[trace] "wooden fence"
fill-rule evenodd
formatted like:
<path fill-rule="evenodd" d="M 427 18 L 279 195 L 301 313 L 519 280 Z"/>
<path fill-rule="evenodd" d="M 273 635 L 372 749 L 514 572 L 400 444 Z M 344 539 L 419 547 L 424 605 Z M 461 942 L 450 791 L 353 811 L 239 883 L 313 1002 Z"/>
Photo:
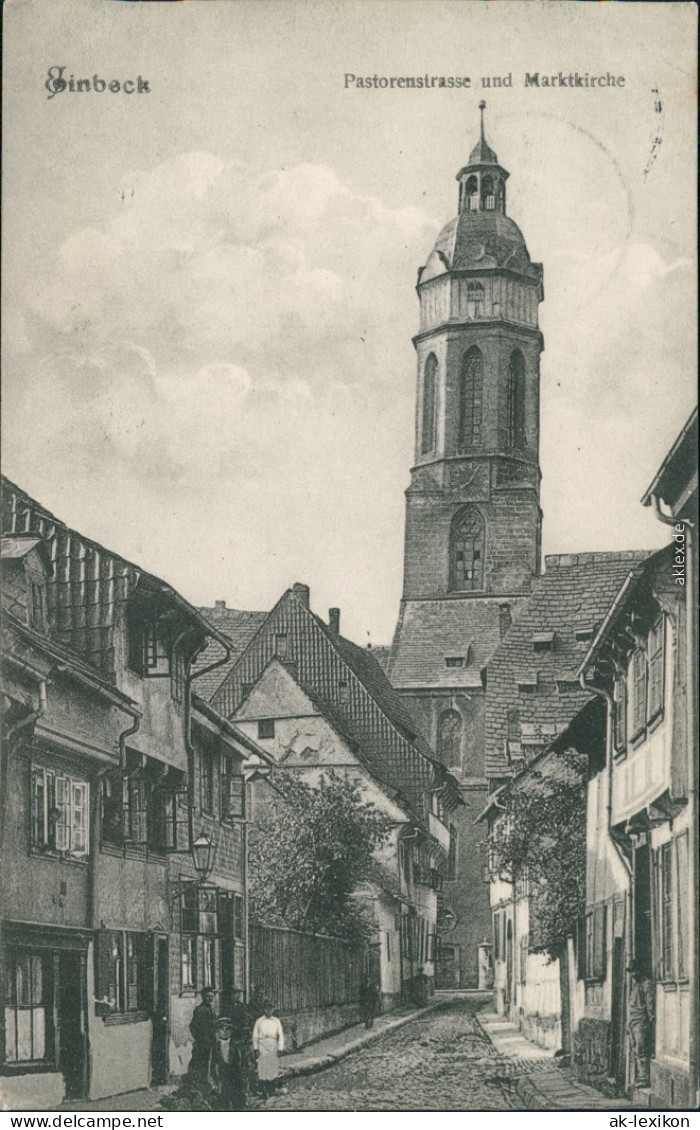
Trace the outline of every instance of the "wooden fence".
<path fill-rule="evenodd" d="M 250 933 L 250 954 L 251 984 L 269 998 L 278 1012 L 286 1014 L 357 1002 L 364 969 L 364 950 L 343 940 L 327 936 L 303 933 L 289 929 L 251 924 Z"/>

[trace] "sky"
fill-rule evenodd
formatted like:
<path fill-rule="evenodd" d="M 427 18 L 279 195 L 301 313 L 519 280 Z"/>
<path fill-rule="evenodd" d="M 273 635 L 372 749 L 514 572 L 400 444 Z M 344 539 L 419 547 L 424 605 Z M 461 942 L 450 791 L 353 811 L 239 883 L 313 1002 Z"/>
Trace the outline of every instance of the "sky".
<path fill-rule="evenodd" d="M 361 643 L 390 643 L 401 595 L 404 503 L 412 457 L 415 382 L 416 276 L 442 226 L 457 213 L 456 175 L 478 137 L 478 100 L 485 97 L 487 138 L 510 173 L 508 213 L 522 229 L 532 258 L 544 264 L 541 463 L 545 553 L 660 547 L 669 534 L 638 501 L 694 404 L 695 394 L 695 6 L 392 0 L 248 0 L 124 5 L 108 0 L 11 0 L 5 6 L 3 188 L 3 470 L 58 517 L 171 583 L 194 604 L 266 609 L 296 580 L 309 584 L 313 608 L 342 607 L 344 632 Z M 48 69 L 57 66 L 77 78 L 148 82 L 149 92 L 47 92 Z M 469 76 L 469 88 L 361 89 L 345 76 Z M 525 74 L 624 76 L 624 87 L 524 86 Z M 510 76 L 510 85 L 484 88 L 480 79 Z"/>

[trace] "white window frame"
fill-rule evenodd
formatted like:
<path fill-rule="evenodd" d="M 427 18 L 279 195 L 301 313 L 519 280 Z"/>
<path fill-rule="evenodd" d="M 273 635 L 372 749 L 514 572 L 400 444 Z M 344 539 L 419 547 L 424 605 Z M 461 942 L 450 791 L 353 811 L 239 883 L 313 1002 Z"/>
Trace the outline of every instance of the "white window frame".
<path fill-rule="evenodd" d="M 90 787 L 88 781 L 42 765 L 32 764 L 32 846 L 36 849 L 64 854 L 77 858 L 87 858 L 90 848 L 89 839 Z M 41 781 L 41 811 L 39 807 L 38 787 Z M 49 808 L 49 793 L 53 794 L 54 804 Z M 53 812 L 57 814 L 53 824 Z"/>

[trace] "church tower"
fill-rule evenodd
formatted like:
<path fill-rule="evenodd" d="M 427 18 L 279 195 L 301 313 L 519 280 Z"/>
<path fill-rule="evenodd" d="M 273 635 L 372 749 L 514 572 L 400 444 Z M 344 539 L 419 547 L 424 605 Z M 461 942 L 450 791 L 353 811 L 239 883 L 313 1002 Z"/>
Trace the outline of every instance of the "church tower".
<path fill-rule="evenodd" d="M 481 137 L 457 175 L 459 214 L 442 230 L 426 263 L 419 271 L 420 328 L 414 340 L 418 361 L 414 467 L 407 496 L 404 589 L 404 599 L 444 598 L 471 599 L 480 595 L 527 592 L 531 576 L 539 572 L 541 517 L 539 506 L 539 356 L 544 344 L 538 326 L 538 304 L 543 299 L 542 266 L 532 262 L 519 227 L 506 215 L 507 173 L 485 140 L 481 102 Z"/>
<path fill-rule="evenodd" d="M 458 215 L 443 228 L 424 266 L 417 272 L 421 322 L 413 342 L 418 356 L 414 464 L 406 497 L 403 598 L 388 667 L 388 676 L 440 758 L 459 778 L 467 807 L 455 828 L 458 844 L 455 877 L 445 888 L 446 924 L 442 932 L 442 985 L 476 986 L 491 928 L 484 825 L 473 822 L 486 803 L 487 785 L 484 769 L 484 672 L 489 660 L 530 591 L 532 578 L 540 573 L 541 533 L 539 446 L 539 362 L 544 343 L 538 325 L 538 307 L 543 298 L 543 267 L 531 260 L 522 233 L 507 213 L 507 172 L 485 139 L 482 101 L 479 139 L 458 176 Z"/>

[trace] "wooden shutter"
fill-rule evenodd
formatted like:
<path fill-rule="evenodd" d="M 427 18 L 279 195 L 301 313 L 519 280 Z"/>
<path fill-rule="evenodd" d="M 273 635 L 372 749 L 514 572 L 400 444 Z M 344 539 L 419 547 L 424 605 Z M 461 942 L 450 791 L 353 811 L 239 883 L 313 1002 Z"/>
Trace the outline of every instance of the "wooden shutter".
<path fill-rule="evenodd" d="M 229 788 L 228 795 L 228 817 L 243 819 L 245 816 L 245 781 L 243 776 L 232 774 L 228 779 Z"/>
<path fill-rule="evenodd" d="M 648 641 L 648 719 L 652 719 L 662 710 L 663 704 L 664 630 L 664 620 L 662 616 L 650 633 Z"/>
<path fill-rule="evenodd" d="M 83 855 L 88 854 L 89 834 L 89 787 L 87 782 L 73 781 L 72 786 L 72 812 L 71 835 L 71 849 L 74 854 Z"/>
<path fill-rule="evenodd" d="M 606 975 L 607 956 L 606 937 L 607 908 L 605 904 L 595 907 L 593 922 L 593 955 L 592 976 L 598 980 L 604 980 Z"/>
<path fill-rule="evenodd" d="M 70 835 L 71 783 L 69 779 L 57 774 L 55 780 L 55 805 L 58 812 L 55 827 L 55 847 L 57 851 L 70 851 Z"/>
<path fill-rule="evenodd" d="M 586 915 L 580 915 L 577 920 L 576 941 L 576 950 L 577 978 L 580 980 L 585 980 L 587 967 L 586 958 Z"/>

